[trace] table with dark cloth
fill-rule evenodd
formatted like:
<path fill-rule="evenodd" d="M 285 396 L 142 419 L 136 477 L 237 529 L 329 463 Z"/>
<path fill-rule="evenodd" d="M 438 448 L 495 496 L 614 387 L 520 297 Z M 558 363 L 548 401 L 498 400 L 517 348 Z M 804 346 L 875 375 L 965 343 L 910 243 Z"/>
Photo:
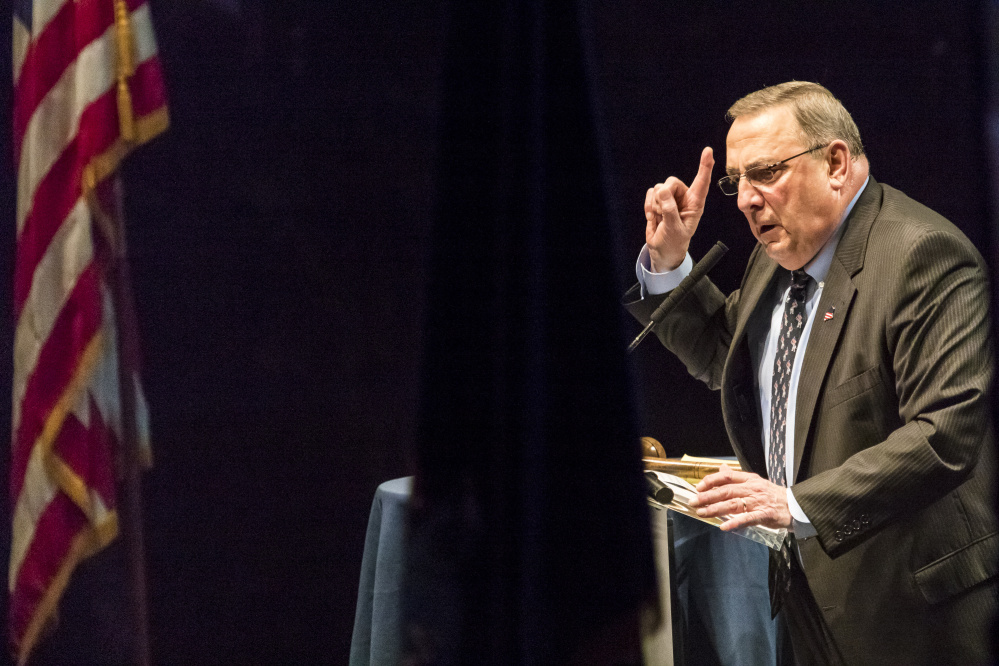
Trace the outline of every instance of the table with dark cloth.
<path fill-rule="evenodd" d="M 376 491 L 369 518 L 364 548 L 349 663 L 353 666 L 396 666 L 400 652 L 403 603 L 403 586 L 406 509 L 412 486 L 413 477 L 404 477 L 382 483 Z"/>
<path fill-rule="evenodd" d="M 753 666 L 774 664 L 776 659 L 776 625 L 770 618 L 767 582 L 767 547 L 742 537 L 725 533 L 709 525 L 673 512 L 675 569 L 672 573 L 682 636 L 683 653 L 676 661 L 684 666 Z M 350 658 L 350 666 L 396 666 L 400 652 L 401 636 L 406 508 L 412 485 L 412 476 L 384 482 L 376 491 L 369 520 L 362 562 Z"/>
<path fill-rule="evenodd" d="M 673 511 L 675 563 L 674 578 L 678 610 L 685 651 L 684 666 L 769 666 L 776 663 L 776 624 L 770 617 L 767 547 L 743 537 L 723 532 L 717 528 Z"/>

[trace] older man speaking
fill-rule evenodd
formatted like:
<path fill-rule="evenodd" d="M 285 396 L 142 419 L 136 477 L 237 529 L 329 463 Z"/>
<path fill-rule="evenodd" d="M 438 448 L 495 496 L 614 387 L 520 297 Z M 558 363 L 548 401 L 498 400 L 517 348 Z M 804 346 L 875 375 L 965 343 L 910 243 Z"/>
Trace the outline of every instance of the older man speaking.
<path fill-rule="evenodd" d="M 731 106 L 722 192 L 735 198 L 757 240 L 739 289 L 725 297 L 709 280 L 702 280 L 656 330 L 660 340 L 684 362 L 690 373 L 720 392 L 727 433 L 745 472 L 724 469 L 698 485 L 697 505 L 702 516 L 731 515 L 722 530 L 753 524 L 789 528 L 791 535 L 782 551 L 771 551 L 771 602 L 785 624 L 797 664 L 975 664 L 987 661 L 990 623 L 996 609 L 999 534 L 994 506 L 995 458 L 987 396 L 992 374 L 986 272 L 983 260 L 965 236 L 946 219 L 871 176 L 858 129 L 846 109 L 828 90 L 814 83 L 790 82 L 754 92 Z M 688 186 L 674 177 L 649 189 L 645 202 L 646 240 L 637 269 L 639 282 L 627 296 L 629 310 L 642 322 L 690 270 L 689 242 L 700 222 L 714 164 L 712 149 L 704 148 L 697 175 Z"/>

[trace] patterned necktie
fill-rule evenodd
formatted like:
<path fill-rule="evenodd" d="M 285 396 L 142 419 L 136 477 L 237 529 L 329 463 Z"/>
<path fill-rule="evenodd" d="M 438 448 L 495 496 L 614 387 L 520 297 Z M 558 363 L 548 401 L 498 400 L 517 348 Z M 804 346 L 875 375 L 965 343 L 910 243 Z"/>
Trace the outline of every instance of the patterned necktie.
<path fill-rule="evenodd" d="M 770 412 L 770 448 L 767 459 L 768 478 L 775 484 L 787 487 L 785 443 L 788 397 L 794 360 L 806 320 L 804 307 L 809 276 L 802 270 L 791 271 L 792 284 L 784 304 L 784 310 L 774 363 Z M 783 543 L 780 551 L 770 550 L 769 584 L 771 607 L 773 618 L 779 611 L 790 582 L 790 535 Z"/>

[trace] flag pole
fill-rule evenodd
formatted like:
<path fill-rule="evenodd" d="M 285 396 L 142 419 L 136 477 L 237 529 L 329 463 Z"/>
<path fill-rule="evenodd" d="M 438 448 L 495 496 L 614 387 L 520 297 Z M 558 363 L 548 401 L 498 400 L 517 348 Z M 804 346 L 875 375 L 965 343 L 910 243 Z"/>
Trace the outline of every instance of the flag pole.
<path fill-rule="evenodd" d="M 140 458 L 136 416 L 136 392 L 134 360 L 138 358 L 137 330 L 127 257 L 123 199 L 120 173 L 115 173 L 113 185 L 116 213 L 113 217 L 115 228 L 114 240 L 111 244 L 113 258 L 108 277 L 115 315 L 118 350 L 118 381 L 121 412 L 121 441 L 118 457 L 120 468 L 119 529 L 127 555 L 131 615 L 134 626 L 134 660 L 140 666 L 151 666 L 148 621 L 148 608 L 144 548 L 141 472 L 142 462 Z"/>

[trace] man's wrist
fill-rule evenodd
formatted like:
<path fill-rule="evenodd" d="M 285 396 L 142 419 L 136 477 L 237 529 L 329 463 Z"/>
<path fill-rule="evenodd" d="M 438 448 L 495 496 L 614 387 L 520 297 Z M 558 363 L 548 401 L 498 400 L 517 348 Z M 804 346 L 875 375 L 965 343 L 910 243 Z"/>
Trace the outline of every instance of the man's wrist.
<path fill-rule="evenodd" d="M 664 273 L 660 273 L 650 270 L 651 263 L 647 244 L 641 251 L 636 267 L 637 278 L 642 287 L 642 296 L 664 294 L 675 288 L 692 269 L 693 262 L 689 253 L 675 270 Z"/>
<path fill-rule="evenodd" d="M 688 254 L 685 248 L 681 254 L 673 254 L 667 257 L 655 252 L 650 249 L 649 253 L 650 265 L 650 272 L 662 274 L 672 272 L 681 266 Z"/>

